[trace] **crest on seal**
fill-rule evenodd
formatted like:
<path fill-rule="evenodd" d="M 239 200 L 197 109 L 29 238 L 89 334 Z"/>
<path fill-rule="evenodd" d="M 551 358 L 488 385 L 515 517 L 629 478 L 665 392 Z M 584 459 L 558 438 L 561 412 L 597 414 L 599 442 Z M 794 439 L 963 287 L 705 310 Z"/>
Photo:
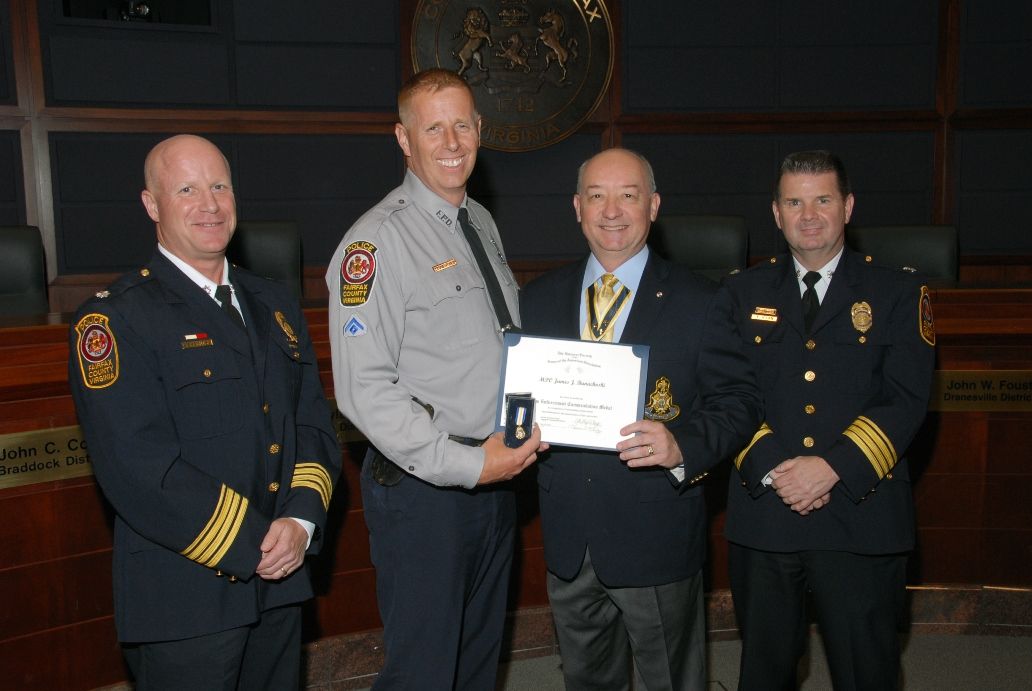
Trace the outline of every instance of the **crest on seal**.
<path fill-rule="evenodd" d="M 452 0 L 419 0 L 414 17 L 410 48 L 415 72 L 436 67 L 455 71 L 467 81 L 475 93 L 477 108 L 483 119 L 482 146 L 505 151 L 528 151 L 552 145 L 576 131 L 599 105 L 609 85 L 613 67 L 612 24 L 603 0 L 583 0 L 561 3 L 536 0 L 486 0 L 474 6 Z"/>
<path fill-rule="evenodd" d="M 108 324 L 109 318 L 103 314 L 91 313 L 82 317 L 74 327 L 77 335 L 76 352 L 83 383 L 88 389 L 103 389 L 115 383 L 119 375 L 119 359 L 116 340 Z"/>
<path fill-rule="evenodd" d="M 649 395 L 648 403 L 645 408 L 645 417 L 651 420 L 668 422 L 676 418 L 680 412 L 680 407 L 673 402 L 669 379 L 661 375 L 656 381 L 655 389 Z"/>

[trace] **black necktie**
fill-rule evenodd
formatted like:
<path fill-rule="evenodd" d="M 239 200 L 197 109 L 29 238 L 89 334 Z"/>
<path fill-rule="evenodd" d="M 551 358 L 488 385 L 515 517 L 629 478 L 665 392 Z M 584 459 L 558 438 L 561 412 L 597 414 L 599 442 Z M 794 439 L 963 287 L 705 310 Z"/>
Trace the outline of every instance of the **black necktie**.
<path fill-rule="evenodd" d="M 499 325 L 502 331 L 511 331 L 515 330 L 502 290 L 476 230 L 470 224 L 467 208 L 459 208 L 457 217 L 460 226 L 473 254 L 474 258 L 487 287 L 487 291 Z"/>
<path fill-rule="evenodd" d="M 805 330 L 809 332 L 820 307 L 820 303 L 814 286 L 821 278 L 820 272 L 810 271 L 804 275 L 802 280 L 807 287 L 806 291 L 802 294 L 802 303 L 804 314 L 804 320 Z"/>
<path fill-rule="evenodd" d="M 242 329 L 246 329 L 244 322 L 240 313 L 232 302 L 232 293 L 230 285 L 218 285 L 215 294 L 215 298 L 221 304 L 221 308 L 234 323 Z"/>

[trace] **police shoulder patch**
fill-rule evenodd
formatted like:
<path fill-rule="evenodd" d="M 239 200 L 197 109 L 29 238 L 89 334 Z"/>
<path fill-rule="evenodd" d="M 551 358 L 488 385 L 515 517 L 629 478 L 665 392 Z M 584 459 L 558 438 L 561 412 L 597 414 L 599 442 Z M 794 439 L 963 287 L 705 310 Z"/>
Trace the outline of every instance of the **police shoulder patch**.
<path fill-rule="evenodd" d="M 376 254 L 377 249 L 375 245 L 366 241 L 357 241 L 348 245 L 345 249 L 340 269 L 340 302 L 343 307 L 356 307 L 364 304 L 368 301 L 375 283 L 377 265 Z"/>
<path fill-rule="evenodd" d="M 931 302 L 927 286 L 921 286 L 921 291 L 919 303 L 919 330 L 921 337 L 928 345 L 935 346 L 935 333 Z"/>
<path fill-rule="evenodd" d="M 119 359 L 116 339 L 108 323 L 109 319 L 105 314 L 91 313 L 82 317 L 75 326 L 77 336 L 76 351 L 83 383 L 88 389 L 103 389 L 115 383 L 119 375 Z"/>

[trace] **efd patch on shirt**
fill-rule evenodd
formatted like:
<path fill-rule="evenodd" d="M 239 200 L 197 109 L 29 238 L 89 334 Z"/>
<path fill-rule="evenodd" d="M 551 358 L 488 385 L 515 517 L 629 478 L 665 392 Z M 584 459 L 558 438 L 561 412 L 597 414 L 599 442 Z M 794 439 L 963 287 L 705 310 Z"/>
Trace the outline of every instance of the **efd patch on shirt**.
<path fill-rule="evenodd" d="M 375 280 L 376 270 L 376 262 L 375 255 L 377 248 L 371 243 L 364 241 L 358 241 L 350 244 L 346 247 L 341 266 L 340 300 L 343 307 L 355 307 L 365 304 L 370 297 Z"/>
<path fill-rule="evenodd" d="M 101 389 L 116 383 L 119 373 L 119 363 L 117 345 L 113 333 L 108 325 L 109 318 L 103 314 L 91 313 L 82 317 L 74 328 L 77 334 L 76 352 L 84 385 L 91 389 Z"/>

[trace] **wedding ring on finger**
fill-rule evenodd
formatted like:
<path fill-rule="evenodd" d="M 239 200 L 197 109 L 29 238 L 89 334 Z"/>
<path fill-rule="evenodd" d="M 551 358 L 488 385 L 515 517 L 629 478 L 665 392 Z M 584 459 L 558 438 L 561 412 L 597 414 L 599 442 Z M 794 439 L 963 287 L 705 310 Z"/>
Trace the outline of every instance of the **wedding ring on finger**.
<path fill-rule="evenodd" d="M 650 443 L 647 447 L 647 456 L 651 456 L 654 455 L 655 451 L 653 447 Z"/>

